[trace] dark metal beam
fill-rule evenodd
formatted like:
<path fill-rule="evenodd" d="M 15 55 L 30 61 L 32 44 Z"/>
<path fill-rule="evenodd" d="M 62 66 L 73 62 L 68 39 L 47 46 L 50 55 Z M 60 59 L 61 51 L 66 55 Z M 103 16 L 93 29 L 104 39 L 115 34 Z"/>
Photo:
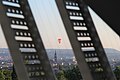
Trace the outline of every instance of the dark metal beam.
<path fill-rule="evenodd" d="M 81 74 L 83 78 L 83 80 L 116 80 L 114 75 L 112 71 L 107 58 L 105 52 L 101 43 L 94 25 L 88 9 L 87 7 L 82 0 L 56 0 L 57 5 L 61 16 L 67 33 L 75 55 Z"/>
<path fill-rule="evenodd" d="M 55 80 L 55 77 L 52 70 L 48 57 L 46 52 L 41 38 L 33 17 L 28 3 L 27 0 L 0 0 L 0 23 L 2 27 L 3 31 L 4 34 L 10 51 L 12 59 L 13 59 L 14 64 L 17 76 L 19 80 Z"/>
<path fill-rule="evenodd" d="M 86 3 L 87 4 L 102 18 L 116 33 L 120 36 L 120 1 L 118 0 L 84 0 Z"/>

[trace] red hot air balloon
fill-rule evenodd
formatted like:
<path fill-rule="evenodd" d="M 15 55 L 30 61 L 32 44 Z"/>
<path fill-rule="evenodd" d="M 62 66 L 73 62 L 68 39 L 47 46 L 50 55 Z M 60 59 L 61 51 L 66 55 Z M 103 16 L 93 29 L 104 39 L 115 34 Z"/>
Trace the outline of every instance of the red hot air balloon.
<path fill-rule="evenodd" d="M 58 38 L 58 43 L 60 44 L 62 39 L 60 38 Z"/>

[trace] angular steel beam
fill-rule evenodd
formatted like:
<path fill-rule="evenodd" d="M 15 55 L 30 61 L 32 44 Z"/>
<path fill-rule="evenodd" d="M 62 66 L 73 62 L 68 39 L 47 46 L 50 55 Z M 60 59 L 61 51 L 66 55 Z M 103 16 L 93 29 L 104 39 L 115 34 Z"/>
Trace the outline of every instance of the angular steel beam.
<path fill-rule="evenodd" d="M 2 27 L 7 43 L 11 54 L 11 56 L 13 60 L 17 76 L 19 80 L 55 80 L 55 78 L 52 69 L 50 65 L 49 58 L 48 60 L 47 54 L 43 45 L 43 43 L 38 31 L 38 30 L 33 17 L 28 3 L 27 0 L 0 0 L 0 23 Z"/>
<path fill-rule="evenodd" d="M 112 71 L 107 58 L 104 50 L 101 43 L 96 30 L 89 12 L 87 7 L 82 0 L 56 0 L 57 5 L 61 16 L 67 33 L 70 40 L 70 42 L 72 46 L 75 56 L 77 60 L 80 71 L 83 78 L 83 80 L 116 80 L 114 75 Z"/>

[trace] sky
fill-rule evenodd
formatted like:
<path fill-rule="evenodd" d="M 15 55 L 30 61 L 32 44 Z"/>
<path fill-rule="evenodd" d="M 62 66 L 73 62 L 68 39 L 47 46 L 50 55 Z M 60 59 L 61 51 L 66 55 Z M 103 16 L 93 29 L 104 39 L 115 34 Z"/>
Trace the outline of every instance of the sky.
<path fill-rule="evenodd" d="M 35 19 L 37 25 L 41 36 L 46 48 L 71 48 L 71 46 L 69 42 L 69 40 L 66 33 L 64 26 L 59 13 L 57 7 L 55 3 L 55 0 L 29 0 L 30 5 Z M 114 31 L 112 31 L 108 25 L 99 17 L 90 9 L 90 12 L 92 16 L 94 23 L 99 34 L 99 35 L 104 47 L 107 48 L 113 48 L 119 50 L 120 50 L 120 40 L 119 36 L 116 35 Z M 3 47 L 7 47 L 7 46 L 4 36 L 2 32 L 1 27 L 0 28 L 0 47 L 5 48 Z M 61 38 L 62 40 L 60 44 L 58 42 L 58 38 Z"/>

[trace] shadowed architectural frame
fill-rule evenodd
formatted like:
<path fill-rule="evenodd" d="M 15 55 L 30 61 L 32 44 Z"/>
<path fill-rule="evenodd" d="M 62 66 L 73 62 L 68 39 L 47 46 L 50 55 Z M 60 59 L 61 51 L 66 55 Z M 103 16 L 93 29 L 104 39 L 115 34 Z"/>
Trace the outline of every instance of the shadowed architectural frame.
<path fill-rule="evenodd" d="M 87 4 L 86 6 L 82 0 L 56 0 L 57 5 L 61 16 L 67 33 L 70 40 L 70 42 L 72 46 L 75 56 L 77 60 L 80 71 L 82 76 L 84 80 L 116 80 L 114 75 L 112 71 L 107 58 L 104 50 L 99 38 L 96 30 L 89 12 L 88 9 Z"/>
<path fill-rule="evenodd" d="M 33 17 L 27 0 L 0 0 L 0 23 L 4 34 L 10 51 L 12 59 L 13 59 L 14 64 L 17 76 L 19 80 L 55 80 L 55 77 L 52 70 L 48 57 L 43 44 Z"/>

